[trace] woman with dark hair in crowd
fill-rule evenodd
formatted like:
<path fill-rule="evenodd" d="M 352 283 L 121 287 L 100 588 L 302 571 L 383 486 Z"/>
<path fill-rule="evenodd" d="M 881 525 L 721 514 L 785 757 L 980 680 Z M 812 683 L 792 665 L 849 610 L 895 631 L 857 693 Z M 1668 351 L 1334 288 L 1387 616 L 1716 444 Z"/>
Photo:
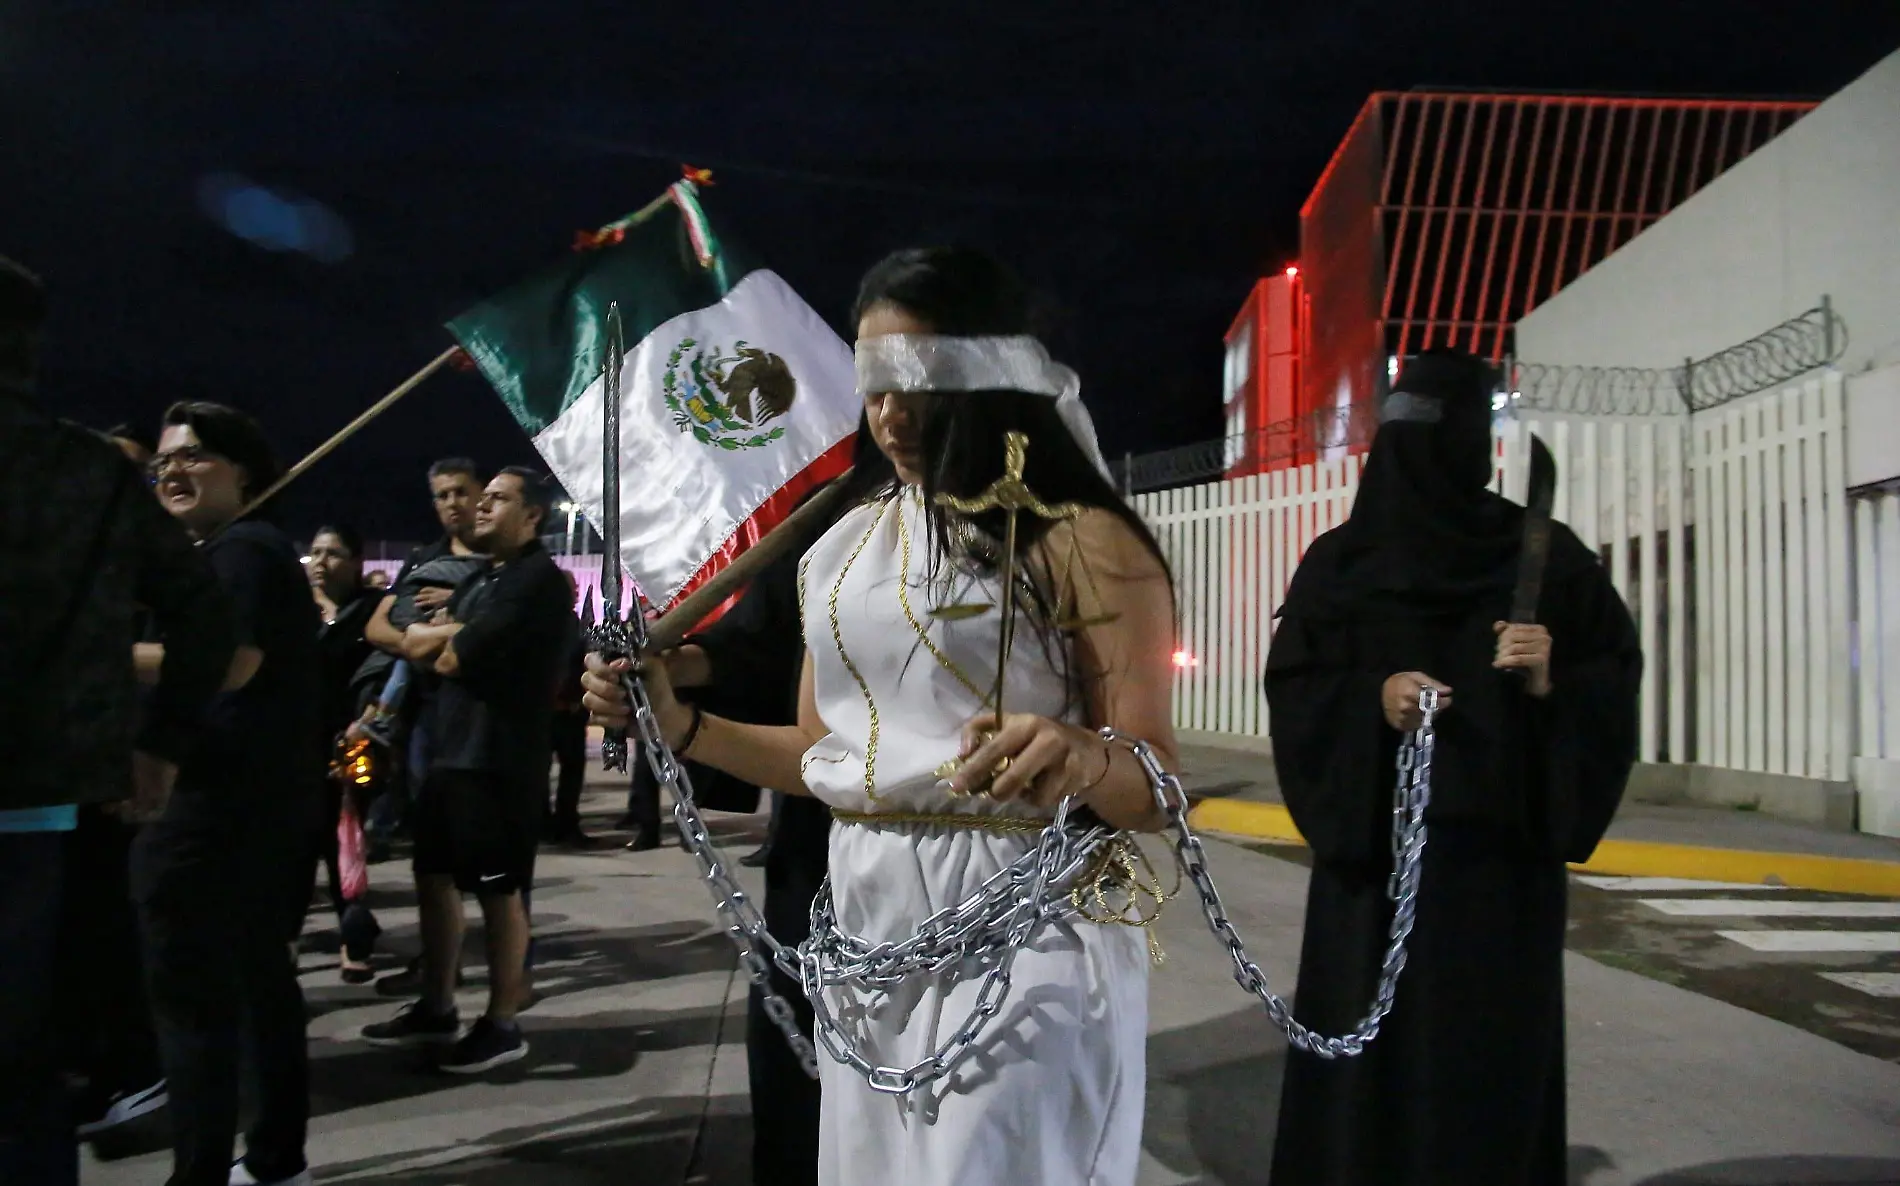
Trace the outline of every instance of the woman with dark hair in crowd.
<path fill-rule="evenodd" d="M 349 798 L 359 830 L 368 810 L 367 788 L 348 777 L 330 775 L 329 767 L 337 743 L 377 690 L 357 679 L 360 668 L 374 650 L 363 633 L 381 598 L 364 583 L 361 535 L 348 526 L 321 526 L 311 541 L 307 570 L 324 619 L 319 634 L 321 673 L 321 719 L 318 733 L 325 791 L 318 850 L 324 856 L 331 900 L 338 916 L 341 941 L 341 977 L 347 984 L 367 983 L 373 975 L 369 962 L 380 928 L 364 901 L 347 897 L 339 861 L 339 826 L 345 796 Z"/>
<path fill-rule="evenodd" d="M 304 1151 L 308 1114 L 306 1017 L 291 946 L 301 930 L 315 868 L 310 842 L 319 794 L 319 618 L 297 551 L 263 511 L 242 512 L 280 473 L 262 429 L 246 414 L 214 403 L 176 404 L 168 411 L 151 467 L 158 502 L 196 537 L 231 600 L 239 645 L 225 688 L 208 710 L 203 740 L 181 765 L 174 792 L 161 817 L 145 828 L 134 846 L 132 879 L 144 940 L 160 1051 L 169 1084 L 174 1148 L 173 1186 L 310 1182 Z M 246 1136 L 246 1157 L 232 1162 L 238 1115 L 240 1050 L 244 1050 L 257 1115 Z M 155 679 L 164 657 L 162 642 L 134 648 L 141 678 Z"/>
<path fill-rule="evenodd" d="M 1151 535 L 1110 485 L 1073 377 L 1030 336 L 1026 297 L 1013 277 L 985 255 L 952 248 L 897 252 L 866 275 L 858 304 L 857 370 L 866 408 L 847 511 L 804 555 L 797 578 L 805 647 L 796 725 L 744 725 L 680 703 L 661 662 L 644 665 L 662 733 L 682 756 L 764 786 L 824 800 L 835 812 L 829 852 L 832 895 L 840 928 L 869 942 L 901 940 L 934 912 L 958 902 L 1036 845 L 1035 825 L 1071 795 L 1114 828 L 1153 829 L 1162 822 L 1146 777 L 1130 751 L 1105 744 L 1095 730 L 1106 725 L 1149 740 L 1165 763 L 1174 756 L 1170 703 L 1173 606 L 1168 569 Z M 1144 1100 L 1148 949 L 1138 928 L 1070 917 L 1044 922 L 1013 958 L 1011 993 L 968 1056 L 947 1075 L 902 1097 L 880 1093 L 845 1064 L 821 1058 L 820 1180 L 834 1185 L 1131 1184 L 1137 1167 Z M 926 1058 L 976 1005 L 983 974 L 959 967 L 872 995 L 842 989 L 830 1003 L 873 1064 L 908 1066 Z M 1023 625 L 1006 667 L 1004 716 L 997 722 L 991 697 L 999 639 L 999 614 L 933 614 L 951 604 L 1000 603 L 1001 513 L 953 519 L 935 501 L 939 493 L 974 499 L 1003 474 L 1006 432 L 1028 435 L 1026 483 L 1049 503 L 1083 503 L 1080 518 L 1054 523 L 1025 515 L 1016 537 Z M 604 724 L 629 719 L 616 667 L 590 655 L 587 703 Z M 938 768 L 962 760 L 947 781 Z"/>

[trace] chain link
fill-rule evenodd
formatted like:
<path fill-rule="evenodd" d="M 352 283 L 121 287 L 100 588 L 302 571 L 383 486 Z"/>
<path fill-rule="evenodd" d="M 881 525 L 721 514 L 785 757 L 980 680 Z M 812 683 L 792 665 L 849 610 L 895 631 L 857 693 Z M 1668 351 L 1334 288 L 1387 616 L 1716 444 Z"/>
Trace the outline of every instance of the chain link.
<path fill-rule="evenodd" d="M 760 912 L 730 872 L 699 812 L 689 776 L 662 736 L 645 683 L 635 675 L 624 680 L 633 722 L 657 782 L 674 796 L 674 819 L 714 898 L 716 909 L 767 1014 L 788 1042 L 807 1074 L 818 1077 L 817 1047 L 800 1032 L 793 1009 L 771 984 L 774 966 L 799 984 L 814 1010 L 814 1033 L 831 1058 L 856 1070 L 878 1092 L 901 1096 L 948 1074 L 1001 1011 L 1010 991 L 1013 959 L 1042 923 L 1074 913 L 1069 891 L 1101 851 L 1117 842 L 1119 834 L 1096 821 L 1071 820 L 1072 799 L 1063 801 L 1032 847 L 957 904 L 928 916 L 903 940 L 872 943 L 841 929 L 828 877 L 810 907 L 810 937 L 794 947 L 772 937 Z M 1352 1033 L 1335 1039 L 1314 1034 L 1295 1020 L 1229 922 L 1207 866 L 1204 846 L 1187 823 L 1187 802 L 1177 777 L 1165 771 L 1146 742 L 1103 728 L 1101 737 L 1133 750 L 1174 833 L 1175 857 L 1200 898 L 1209 926 L 1228 948 L 1241 987 L 1263 999 L 1269 1016 L 1295 1046 L 1326 1058 L 1359 1054 L 1390 1010 L 1412 925 L 1425 833 L 1436 695 L 1429 687 L 1419 694 L 1425 722 L 1401 745 L 1393 811 L 1394 874 L 1387 890 L 1396 908 L 1377 992 L 1369 1013 Z M 827 989 L 864 992 L 891 989 L 914 977 L 953 973 L 983 978 L 975 1002 L 962 1024 L 924 1058 L 906 1067 L 876 1065 L 832 1008 Z M 637 616 L 625 622 L 605 622 L 590 630 L 589 647 L 610 660 L 644 653 L 646 624 Z M 610 770 L 628 768 L 624 733 L 603 744 L 603 761 Z"/>
<path fill-rule="evenodd" d="M 1100 731 L 1104 739 L 1130 747 L 1148 778 L 1158 806 L 1169 818 L 1177 860 L 1195 889 L 1210 929 L 1228 950 L 1237 984 L 1262 1001 L 1269 1017 L 1294 1047 L 1325 1059 L 1357 1056 L 1374 1039 L 1392 1007 L 1398 981 L 1407 960 L 1406 944 L 1415 922 L 1416 900 L 1427 834 L 1424 817 L 1429 801 L 1438 693 L 1428 686 L 1420 689 L 1421 726 L 1405 736 L 1398 750 L 1391 843 L 1395 868 L 1386 888 L 1394 910 L 1374 998 L 1366 1015 L 1350 1033 L 1335 1037 L 1317 1034 L 1295 1019 L 1287 1001 L 1269 988 L 1264 970 L 1251 957 L 1228 916 L 1208 868 L 1204 846 L 1187 822 L 1188 803 L 1177 776 L 1165 771 L 1147 743 L 1109 728 Z"/>

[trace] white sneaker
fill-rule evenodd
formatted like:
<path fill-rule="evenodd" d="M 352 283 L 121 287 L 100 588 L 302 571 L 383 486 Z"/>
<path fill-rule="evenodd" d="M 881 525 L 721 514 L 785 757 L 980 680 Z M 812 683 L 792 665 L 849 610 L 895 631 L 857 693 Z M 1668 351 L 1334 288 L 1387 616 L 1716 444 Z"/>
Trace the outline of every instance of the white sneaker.
<path fill-rule="evenodd" d="M 314 1186 L 314 1180 L 310 1171 L 307 1167 L 292 1177 L 266 1182 L 255 1177 L 248 1169 L 241 1157 L 233 1163 L 228 1181 L 230 1186 Z"/>
<path fill-rule="evenodd" d="M 76 1132 L 81 1139 L 89 1138 L 167 1106 L 168 1094 L 166 1080 L 161 1080 L 141 1090 L 122 1092 L 114 1096 L 105 1111 L 95 1118 L 77 1125 Z"/>

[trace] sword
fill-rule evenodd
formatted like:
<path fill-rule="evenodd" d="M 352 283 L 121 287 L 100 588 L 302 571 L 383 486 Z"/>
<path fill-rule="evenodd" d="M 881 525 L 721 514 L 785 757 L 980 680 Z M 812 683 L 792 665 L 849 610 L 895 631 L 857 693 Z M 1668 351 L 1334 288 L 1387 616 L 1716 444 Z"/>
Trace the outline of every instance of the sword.
<path fill-rule="evenodd" d="M 1557 474 L 1554 458 L 1542 440 L 1531 433 L 1531 459 L 1527 504 L 1517 579 L 1512 600 L 1509 621 L 1515 624 L 1535 623 L 1550 545 L 1552 511 Z"/>
<path fill-rule="evenodd" d="M 588 630 L 589 649 L 603 654 L 609 660 L 632 658 L 639 648 L 629 621 L 630 614 L 638 614 L 637 608 L 623 608 L 621 603 L 624 581 L 621 541 L 619 445 L 619 404 L 624 353 L 624 336 L 617 302 L 611 302 L 606 314 L 604 327 L 605 357 L 603 361 L 602 512 L 599 528 L 603 537 L 602 590 L 602 613 L 600 623 Z M 626 773 L 628 766 L 627 732 L 611 728 L 604 733 L 601 752 L 604 769 Z"/>

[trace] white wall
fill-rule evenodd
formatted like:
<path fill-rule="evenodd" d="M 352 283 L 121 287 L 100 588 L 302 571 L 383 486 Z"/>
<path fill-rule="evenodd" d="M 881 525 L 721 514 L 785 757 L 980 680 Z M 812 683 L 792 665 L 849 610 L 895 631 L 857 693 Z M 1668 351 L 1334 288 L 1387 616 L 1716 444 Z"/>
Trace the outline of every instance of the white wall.
<path fill-rule="evenodd" d="M 1900 362 L 1900 52 L 1895 53 L 1525 317 L 1517 326 L 1517 353 L 1525 360 L 1547 364 L 1672 367 L 1743 341 L 1829 297 L 1850 330 L 1851 346 L 1839 365 L 1850 376 L 1868 368 Z"/>
<path fill-rule="evenodd" d="M 1847 439 L 1846 458 L 1847 485 L 1854 488 L 1900 479 L 1900 365 L 1892 365 L 1855 376 L 1848 388 L 1847 419 L 1851 430 Z"/>

